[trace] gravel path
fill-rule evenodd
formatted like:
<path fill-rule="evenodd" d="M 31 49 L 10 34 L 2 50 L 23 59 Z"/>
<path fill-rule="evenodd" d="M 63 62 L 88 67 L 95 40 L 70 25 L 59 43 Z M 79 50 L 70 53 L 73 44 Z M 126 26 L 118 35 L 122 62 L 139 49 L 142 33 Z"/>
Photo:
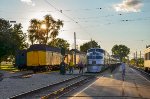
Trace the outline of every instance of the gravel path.
<path fill-rule="evenodd" d="M 27 78 L 14 78 L 10 76 L 19 75 L 22 73 L 20 72 L 21 73 L 16 73 L 10 74 L 12 73 L 4 72 L 0 71 L 0 73 L 4 73 L 3 74 L 4 79 L 0 81 L 0 99 L 6 99 L 13 96 L 14 95 L 19 94 L 23 92 L 29 91 L 42 87 L 47 86 L 47 85 L 62 81 L 73 77 L 76 75 L 60 75 L 59 72 L 45 73 L 33 74 L 31 77 Z"/>

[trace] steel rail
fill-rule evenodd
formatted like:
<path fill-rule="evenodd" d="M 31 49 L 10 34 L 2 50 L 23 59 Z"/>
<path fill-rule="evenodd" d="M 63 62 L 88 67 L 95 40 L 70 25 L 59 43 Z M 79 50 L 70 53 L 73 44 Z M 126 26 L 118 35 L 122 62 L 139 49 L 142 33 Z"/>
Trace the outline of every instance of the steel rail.
<path fill-rule="evenodd" d="M 37 94 L 37 93 L 42 91 L 45 90 L 46 90 L 52 87 L 57 86 L 61 84 L 72 80 L 75 79 L 79 78 L 79 77 L 83 75 L 79 75 L 77 76 L 76 76 L 72 78 L 65 80 L 63 80 L 63 81 L 52 84 L 42 87 L 40 87 L 36 89 L 26 92 L 20 93 L 22 94 L 15 95 L 9 98 L 10 99 L 18 99 L 26 97 L 30 95 Z"/>

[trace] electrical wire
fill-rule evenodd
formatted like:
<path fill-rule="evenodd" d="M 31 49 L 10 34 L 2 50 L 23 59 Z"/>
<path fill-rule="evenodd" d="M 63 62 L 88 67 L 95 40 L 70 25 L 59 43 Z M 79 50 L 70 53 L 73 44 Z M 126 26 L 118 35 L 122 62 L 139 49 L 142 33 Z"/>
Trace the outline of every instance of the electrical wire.
<path fill-rule="evenodd" d="M 88 33 L 90 37 L 92 37 L 90 33 L 81 25 L 80 25 L 78 21 L 75 20 L 71 17 L 66 14 L 61 10 L 57 8 L 49 2 L 46 0 L 44 0 L 44 1 L 55 9 L 66 17 L 74 22 L 80 26 L 82 30 L 83 30 L 87 33 Z"/>

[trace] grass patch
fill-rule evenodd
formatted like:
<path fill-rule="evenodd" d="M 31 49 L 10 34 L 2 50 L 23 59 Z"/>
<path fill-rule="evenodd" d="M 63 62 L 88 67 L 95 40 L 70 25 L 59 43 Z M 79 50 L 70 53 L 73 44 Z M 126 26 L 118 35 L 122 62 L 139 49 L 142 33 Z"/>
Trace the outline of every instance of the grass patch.
<path fill-rule="evenodd" d="M 12 65 L 1 65 L 0 68 L 0 70 L 9 71 L 20 71 Z"/>

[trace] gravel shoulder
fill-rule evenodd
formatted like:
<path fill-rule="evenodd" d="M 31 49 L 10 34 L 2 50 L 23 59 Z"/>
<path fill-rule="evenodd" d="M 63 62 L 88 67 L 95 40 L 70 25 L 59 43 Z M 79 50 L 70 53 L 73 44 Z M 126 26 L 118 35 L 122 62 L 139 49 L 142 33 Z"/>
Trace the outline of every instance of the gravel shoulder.
<path fill-rule="evenodd" d="M 2 75 L 3 73 L 3 78 L 0 82 L 0 95 L 1 95 L 0 99 L 5 99 L 24 92 L 33 90 L 39 88 L 62 81 L 73 77 L 77 75 L 60 75 L 59 72 L 44 73 L 32 74 L 32 76 L 31 77 L 23 78 L 14 78 L 11 76 L 16 76 L 21 74 L 25 72 L 12 73 L 1 71 L 0 72 Z"/>

